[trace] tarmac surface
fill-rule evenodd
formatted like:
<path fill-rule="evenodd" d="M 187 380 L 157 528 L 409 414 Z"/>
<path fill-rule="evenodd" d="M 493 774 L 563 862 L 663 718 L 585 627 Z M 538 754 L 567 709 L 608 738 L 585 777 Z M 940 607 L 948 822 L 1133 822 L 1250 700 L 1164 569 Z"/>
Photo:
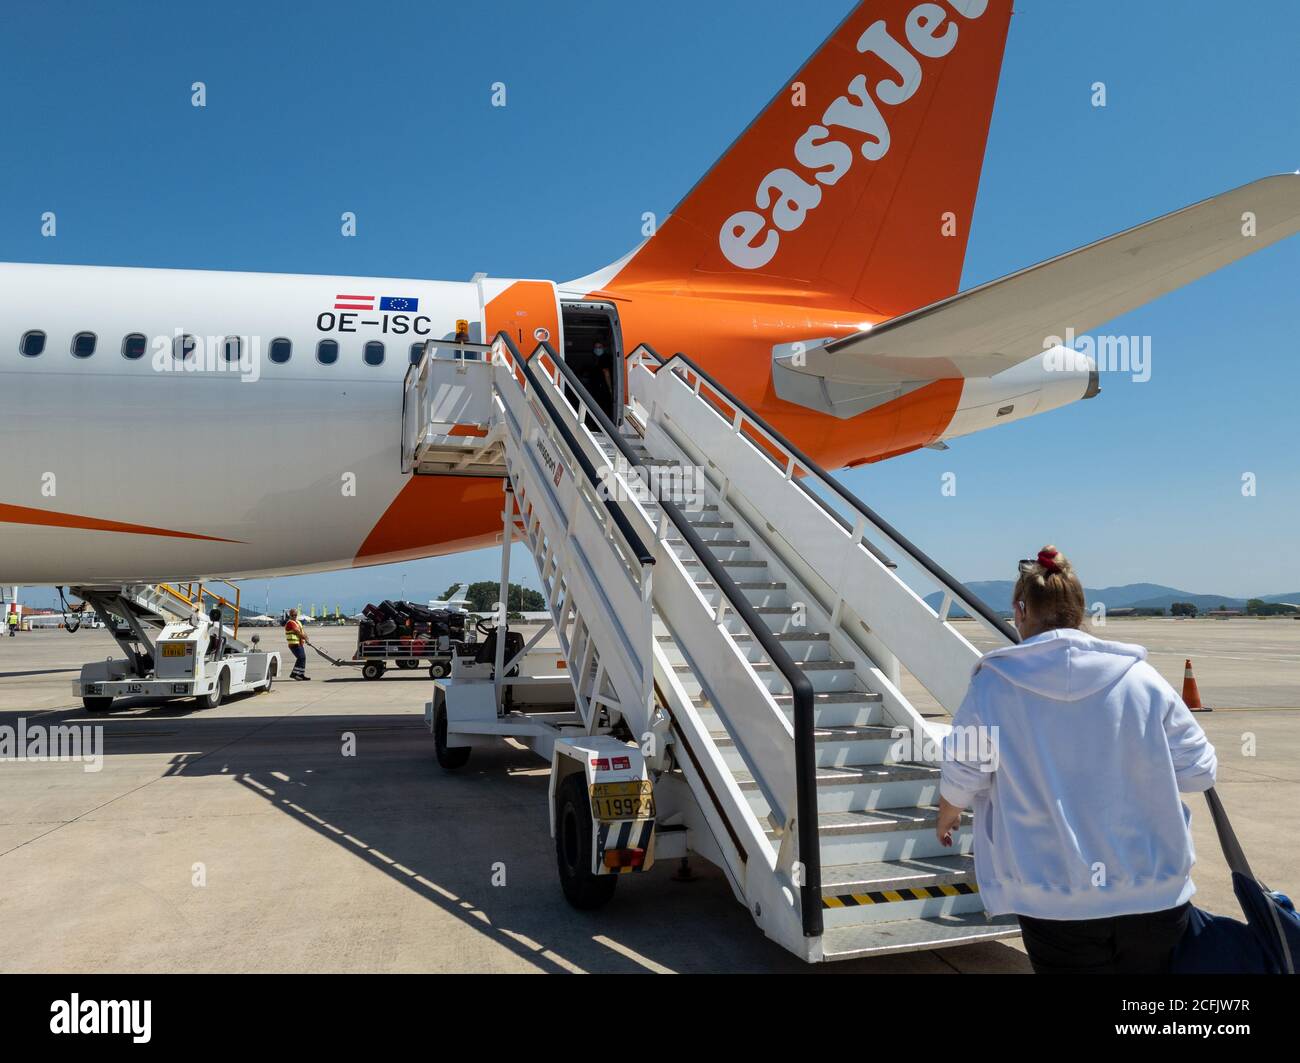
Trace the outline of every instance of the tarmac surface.
<path fill-rule="evenodd" d="M 233 698 L 214 711 L 200 711 L 191 703 L 127 704 L 91 718 L 70 688 L 82 662 L 117 652 L 105 631 L 51 631 L 0 638 L 0 726 L 103 723 L 103 769 L 70 763 L 0 760 L 0 971 L 465 972 L 798 971 L 816 974 L 1028 971 L 1018 940 L 809 968 L 763 937 L 714 867 L 695 859 L 695 882 L 673 881 L 673 861 L 620 882 L 615 900 L 600 913 L 576 913 L 560 896 L 548 827 L 547 766 L 521 747 L 475 753 L 466 769 L 453 775 L 438 768 L 422 716 L 431 684 L 426 672 L 392 672 L 375 682 L 310 655 L 311 683 L 277 682 L 272 693 Z M 1300 813 L 1300 621 L 1112 620 L 1101 637 L 1148 644 L 1155 666 L 1180 689 L 1184 657 L 1193 657 L 1203 701 L 1217 710 L 1198 717 L 1219 751 L 1221 794 L 1258 876 L 1275 888 L 1300 895 L 1300 857 L 1282 837 Z M 1224 863 L 1200 798 L 1192 796 L 1200 906 L 1238 915 Z M 313 630 L 315 641 L 337 657 L 351 651 L 355 628 Z M 268 628 L 264 644 L 280 647 L 280 633 Z"/>

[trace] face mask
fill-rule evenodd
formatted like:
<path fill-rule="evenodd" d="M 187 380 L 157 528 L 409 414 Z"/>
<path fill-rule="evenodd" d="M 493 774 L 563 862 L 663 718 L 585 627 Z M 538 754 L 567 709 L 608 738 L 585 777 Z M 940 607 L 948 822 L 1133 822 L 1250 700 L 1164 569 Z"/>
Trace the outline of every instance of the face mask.
<path fill-rule="evenodd" d="M 603 346 L 597 345 L 594 349 L 594 353 L 596 356 L 600 356 L 604 354 L 604 350 Z"/>

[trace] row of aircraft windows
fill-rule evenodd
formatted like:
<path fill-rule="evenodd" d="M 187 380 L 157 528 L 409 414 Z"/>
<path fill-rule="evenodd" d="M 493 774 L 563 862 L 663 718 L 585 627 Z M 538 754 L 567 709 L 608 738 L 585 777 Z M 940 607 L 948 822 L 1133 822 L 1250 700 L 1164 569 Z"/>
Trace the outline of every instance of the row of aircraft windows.
<path fill-rule="evenodd" d="M 32 330 L 23 334 L 19 347 L 20 353 L 27 357 L 36 357 L 44 353 L 47 337 L 44 331 Z M 149 345 L 145 334 L 133 333 L 124 337 L 121 346 L 121 355 L 130 360 L 138 360 L 144 356 Z M 96 352 L 97 336 L 90 332 L 79 332 L 72 339 L 70 353 L 77 358 L 88 358 Z M 286 338 L 272 339 L 268 347 L 268 356 L 271 362 L 278 364 L 288 363 L 292 354 L 292 341 Z M 337 362 L 339 355 L 339 342 L 324 338 L 316 345 L 316 358 L 322 364 L 330 365 Z M 197 342 L 192 335 L 179 335 L 173 341 L 173 357 L 181 361 L 193 357 Z M 362 353 L 363 361 L 370 366 L 380 366 L 385 360 L 385 344 L 379 341 L 365 342 Z M 242 338 L 237 336 L 224 338 L 221 354 L 225 361 L 232 363 L 239 362 L 242 351 Z M 424 342 L 412 343 L 409 349 L 409 359 L 412 364 L 418 363 L 424 350 Z"/>

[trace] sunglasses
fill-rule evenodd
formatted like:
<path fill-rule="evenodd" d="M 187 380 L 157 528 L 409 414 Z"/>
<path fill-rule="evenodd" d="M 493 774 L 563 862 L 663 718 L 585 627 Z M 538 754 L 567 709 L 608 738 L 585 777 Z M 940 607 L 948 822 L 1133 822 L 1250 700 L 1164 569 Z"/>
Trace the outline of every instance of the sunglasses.
<path fill-rule="evenodd" d="M 1021 559 L 1018 563 L 1018 569 L 1020 574 L 1033 574 L 1039 569 L 1039 562 L 1035 559 Z"/>

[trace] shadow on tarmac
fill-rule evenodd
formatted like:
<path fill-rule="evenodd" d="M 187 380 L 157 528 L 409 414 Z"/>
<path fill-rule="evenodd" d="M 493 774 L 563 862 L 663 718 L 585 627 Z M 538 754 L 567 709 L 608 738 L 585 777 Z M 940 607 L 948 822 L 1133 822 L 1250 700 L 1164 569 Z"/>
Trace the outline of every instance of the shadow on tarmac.
<path fill-rule="evenodd" d="M 165 777 L 226 776 L 287 816 L 542 971 L 619 973 L 658 970 L 709 972 L 874 973 L 985 971 L 1029 971 L 1024 954 L 1000 942 L 810 967 L 762 936 L 719 870 L 698 858 L 691 861 L 696 880 L 684 884 L 671 878 L 676 861 L 664 861 L 648 874 L 622 878 L 613 901 L 599 912 L 578 912 L 564 902 L 556 876 L 548 813 L 548 768 L 530 751 L 505 745 L 474 752 L 467 767 L 452 773 L 437 766 L 432 740 L 419 714 L 361 715 L 205 715 L 194 702 L 170 702 L 151 708 L 141 699 L 130 699 L 102 714 L 65 710 L 59 723 L 102 723 L 105 756 L 151 754 L 172 756 Z M 181 725 L 161 732 L 149 724 L 172 719 Z M 260 697 L 256 694 L 229 699 L 230 709 Z"/>

